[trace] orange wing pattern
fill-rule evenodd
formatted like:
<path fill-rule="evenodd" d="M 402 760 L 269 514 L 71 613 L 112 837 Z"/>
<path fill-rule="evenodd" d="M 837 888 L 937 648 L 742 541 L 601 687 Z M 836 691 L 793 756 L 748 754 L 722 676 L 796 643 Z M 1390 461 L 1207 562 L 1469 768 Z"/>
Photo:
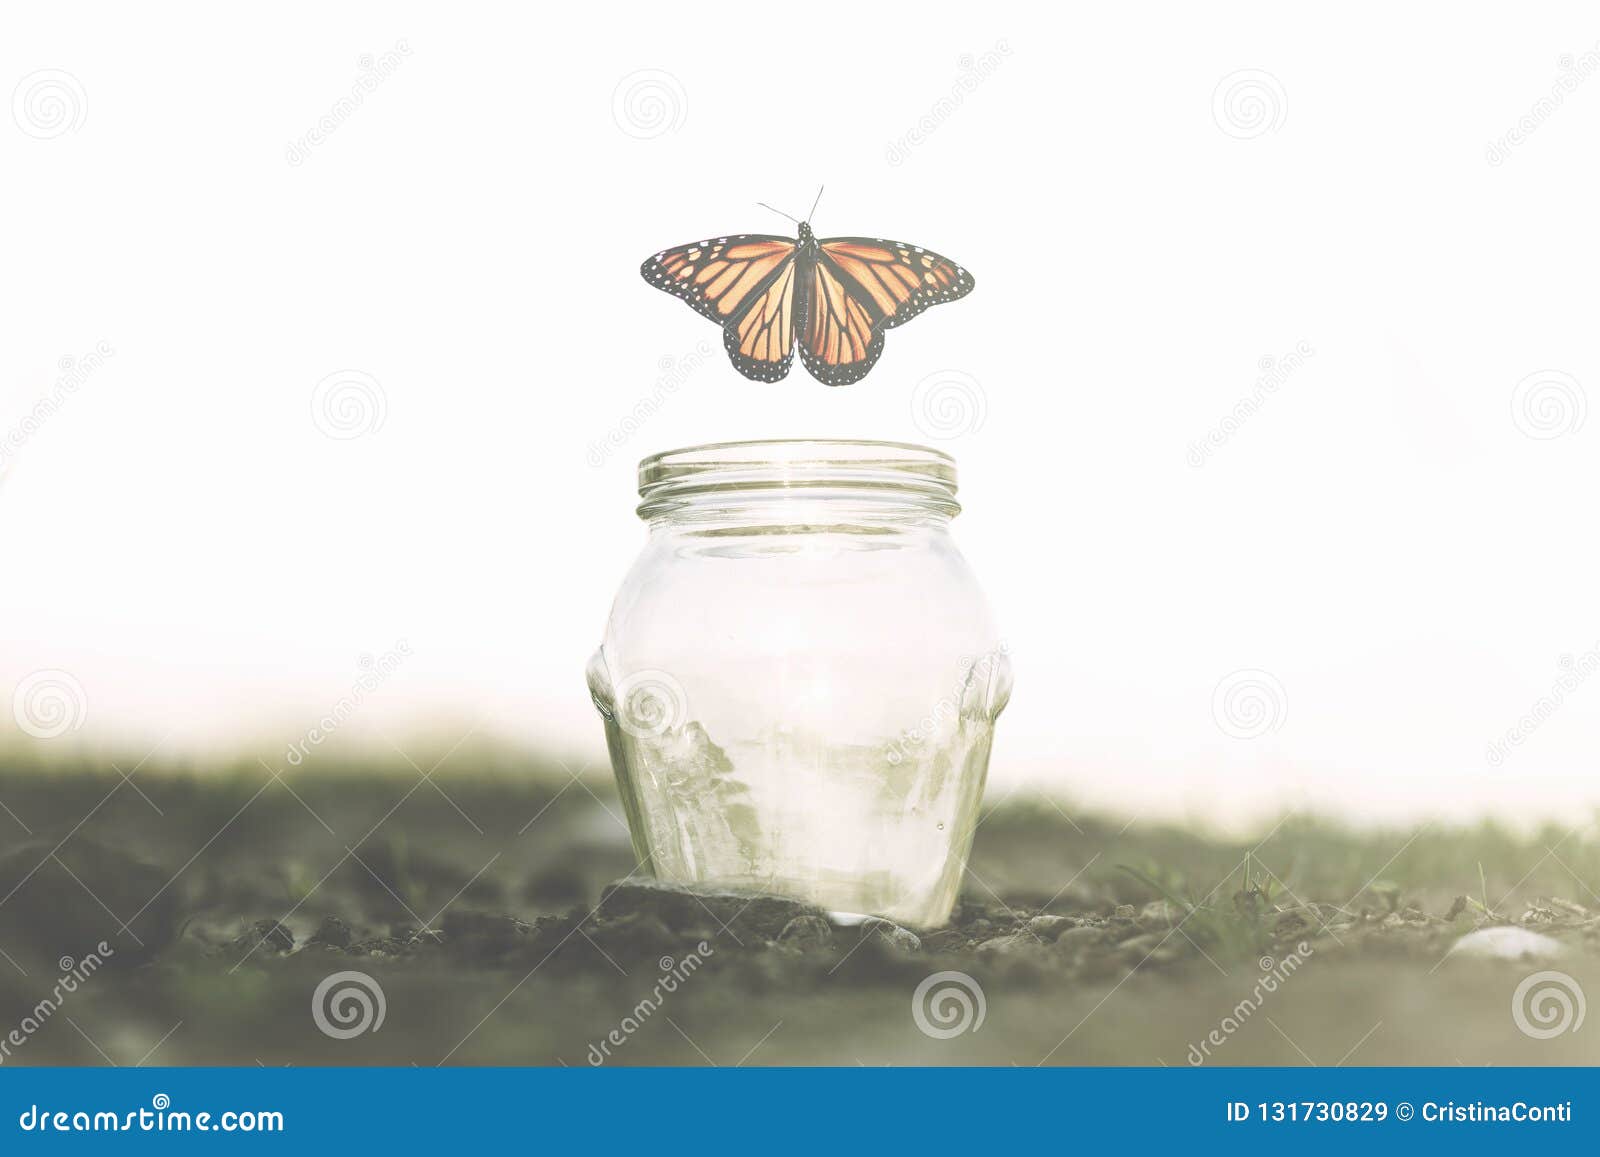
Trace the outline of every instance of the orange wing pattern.
<path fill-rule="evenodd" d="M 867 306 L 850 293 L 830 262 L 819 260 L 812 267 L 808 302 L 809 315 L 803 328 L 801 355 L 807 370 L 826 385 L 845 385 L 857 381 L 871 369 L 881 354 L 884 342 L 882 327 L 875 327 Z"/>
<path fill-rule="evenodd" d="M 813 272 L 808 316 L 802 339 L 802 358 L 809 372 L 826 385 L 846 385 L 864 377 L 882 354 L 885 330 L 906 322 L 929 307 L 967 295 L 976 284 L 969 272 L 939 254 L 900 242 L 863 238 L 835 238 L 823 241 Z"/>
<path fill-rule="evenodd" d="M 885 330 L 906 322 L 929 307 L 967 295 L 975 285 L 968 271 L 937 253 L 901 242 L 849 236 L 817 242 L 807 224 L 801 223 L 799 240 L 769 235 L 741 235 L 691 243 L 660 252 L 643 263 L 640 272 L 647 282 L 680 298 L 724 329 L 724 347 L 738 372 L 759 381 L 778 381 L 789 373 L 796 343 L 809 373 L 827 385 L 845 385 L 864 378 L 882 354 Z"/>
<path fill-rule="evenodd" d="M 797 243 L 791 239 L 767 235 L 741 235 L 686 244 L 659 253 L 643 262 L 640 272 L 646 281 L 681 298 L 706 317 L 723 324 L 749 302 L 797 251 Z"/>
<path fill-rule="evenodd" d="M 746 305 L 724 328 L 724 345 L 736 369 L 745 376 L 760 381 L 778 381 L 786 376 L 791 366 L 796 331 L 795 308 L 797 274 L 795 261 L 789 260 L 782 265 L 779 273 L 767 282 L 762 290 L 750 296 Z"/>
<path fill-rule="evenodd" d="M 971 274 L 951 260 L 933 252 L 907 243 L 865 238 L 833 238 L 820 242 L 821 252 L 855 283 L 874 317 L 874 324 L 886 329 L 900 325 L 933 305 L 958 299 L 971 292 L 975 284 Z"/>

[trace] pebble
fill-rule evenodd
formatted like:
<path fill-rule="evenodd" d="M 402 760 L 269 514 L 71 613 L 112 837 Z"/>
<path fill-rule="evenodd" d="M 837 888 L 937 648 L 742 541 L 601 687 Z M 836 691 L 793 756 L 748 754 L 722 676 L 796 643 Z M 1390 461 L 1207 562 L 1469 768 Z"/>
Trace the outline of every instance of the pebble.
<path fill-rule="evenodd" d="M 607 920 L 639 915 L 658 918 L 672 931 L 721 934 L 724 926 L 740 939 L 776 939 L 790 922 L 801 915 L 823 916 L 816 908 L 784 897 L 714 889 L 701 890 L 652 880 L 630 880 L 609 885 L 603 892 L 599 912 Z"/>
<path fill-rule="evenodd" d="M 961 929 L 947 928 L 921 936 L 924 950 L 931 952 L 945 952 L 959 950 L 968 943 L 969 938 Z"/>
<path fill-rule="evenodd" d="M 1070 917 L 1050 914 L 1035 916 L 1029 921 L 1028 928 L 1036 936 L 1045 941 L 1053 941 L 1063 932 L 1078 925 L 1078 921 Z"/>
<path fill-rule="evenodd" d="M 1027 932 L 1019 932 L 989 939 L 978 945 L 976 950 L 981 953 L 1001 955 L 1013 955 L 1040 947 L 1040 939 Z"/>
<path fill-rule="evenodd" d="M 875 917 L 870 917 L 860 925 L 863 936 L 871 936 L 902 952 L 919 952 L 922 946 L 920 939 L 916 934 L 889 921 Z"/>
<path fill-rule="evenodd" d="M 295 944 L 293 935 L 287 928 L 275 920 L 265 919 L 256 922 L 242 935 L 234 940 L 232 947 L 247 952 L 260 948 L 283 953 L 291 952 Z"/>
<path fill-rule="evenodd" d="M 1509 960 L 1549 960 L 1565 955 L 1569 950 L 1563 943 L 1543 934 L 1512 926 L 1500 926 L 1481 929 L 1467 934 L 1457 940 L 1450 950 L 1450 955 Z"/>
<path fill-rule="evenodd" d="M 1100 929 L 1090 926 L 1082 925 L 1061 931 L 1054 944 L 1060 949 L 1073 952 L 1081 950 L 1099 941 L 1102 935 Z"/>
<path fill-rule="evenodd" d="M 353 932 L 349 925 L 337 916 L 330 915 L 325 917 L 308 941 L 308 944 L 343 949 L 349 947 L 353 940 Z"/>
<path fill-rule="evenodd" d="M 808 914 L 795 917 L 786 924 L 777 938 L 779 943 L 805 950 L 827 948 L 833 943 L 833 930 L 831 924 L 822 917 Z"/>
<path fill-rule="evenodd" d="M 1119 946 L 1119 952 L 1123 957 L 1135 962 L 1144 958 L 1162 943 L 1163 937 L 1150 933 L 1133 937 L 1122 942 Z"/>

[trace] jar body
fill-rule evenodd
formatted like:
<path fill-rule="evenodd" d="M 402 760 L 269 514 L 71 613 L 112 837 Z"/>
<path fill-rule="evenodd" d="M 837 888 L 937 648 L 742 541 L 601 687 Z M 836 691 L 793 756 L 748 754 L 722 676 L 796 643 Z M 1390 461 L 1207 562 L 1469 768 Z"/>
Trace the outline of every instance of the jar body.
<path fill-rule="evenodd" d="M 882 498 L 804 492 L 761 496 L 722 518 L 654 520 L 648 542 L 624 582 L 588 674 L 640 864 L 665 881 L 784 894 L 837 912 L 876 915 L 921 928 L 945 922 L 956 898 L 975 827 L 997 718 L 1010 692 L 1009 661 L 978 584 L 948 532 L 948 518 L 885 515 Z"/>

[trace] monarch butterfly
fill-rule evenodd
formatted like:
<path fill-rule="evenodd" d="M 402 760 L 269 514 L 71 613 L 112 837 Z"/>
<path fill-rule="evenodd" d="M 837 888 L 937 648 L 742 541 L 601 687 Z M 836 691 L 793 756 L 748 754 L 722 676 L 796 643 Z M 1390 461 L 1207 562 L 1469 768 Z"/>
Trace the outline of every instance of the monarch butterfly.
<path fill-rule="evenodd" d="M 648 283 L 676 296 L 723 327 L 724 346 L 734 367 L 747 378 L 771 383 L 787 377 L 797 343 L 805 366 L 815 379 L 831 387 L 852 384 L 867 375 L 882 354 L 885 330 L 901 325 L 931 306 L 961 298 L 975 287 L 972 275 L 953 261 L 929 250 L 902 242 L 862 237 L 815 238 L 808 221 L 798 221 L 798 239 L 762 234 L 734 235 L 680 245 L 656 254 L 643 263 L 639 272 Z"/>

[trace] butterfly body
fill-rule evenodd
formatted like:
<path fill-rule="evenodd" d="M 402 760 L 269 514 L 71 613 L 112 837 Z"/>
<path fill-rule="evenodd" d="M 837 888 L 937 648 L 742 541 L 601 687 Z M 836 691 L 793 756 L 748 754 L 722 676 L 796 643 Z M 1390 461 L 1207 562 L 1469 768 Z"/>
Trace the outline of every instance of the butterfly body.
<path fill-rule="evenodd" d="M 685 244 L 661 252 L 642 263 L 641 274 L 647 282 L 680 298 L 723 328 L 724 346 L 736 370 L 755 381 L 779 381 L 788 374 L 796 347 L 811 376 L 828 385 L 845 385 L 862 379 L 882 354 L 885 330 L 906 322 L 929 307 L 967 295 L 975 285 L 971 274 L 950 260 L 921 247 L 883 239 L 852 237 L 817 239 L 808 223 L 800 222 L 797 239 L 755 233 Z"/>

